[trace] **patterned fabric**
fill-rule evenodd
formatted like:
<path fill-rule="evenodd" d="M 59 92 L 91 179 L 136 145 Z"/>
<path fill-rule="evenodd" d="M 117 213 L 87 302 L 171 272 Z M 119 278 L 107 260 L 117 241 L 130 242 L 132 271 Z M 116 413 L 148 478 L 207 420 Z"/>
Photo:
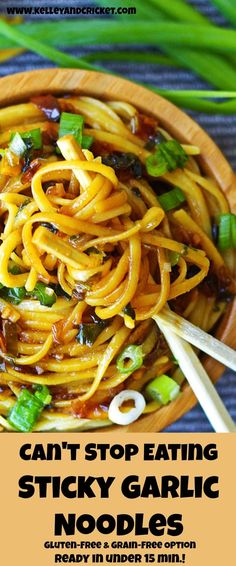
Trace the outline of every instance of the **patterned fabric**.
<path fill-rule="evenodd" d="M 149 83 L 162 88 L 183 89 L 207 88 L 209 85 L 189 71 L 155 65 L 137 64 L 131 62 L 108 64 L 99 60 L 96 62 L 128 78 Z M 216 142 L 224 153 L 234 168 L 236 168 L 236 116 L 212 116 L 189 112 L 211 136 Z M 53 64 L 32 53 L 25 53 L 17 58 L 0 65 L 0 76 L 33 69 L 53 67 Z M 166 430 L 173 432 L 208 432 L 212 429 L 198 404 L 194 409 Z M 236 375 L 231 371 L 226 371 L 216 386 L 218 391 L 235 421 L 236 421 Z M 93 4 L 92 0 L 82 0 L 70 2 L 63 0 L 51 0 L 47 2 L 43 0 L 1 0 L 0 8 L 3 13 L 7 6 L 43 6 L 47 5 L 54 6 L 84 6 Z M 190 3 L 217 24 L 228 24 L 209 0 L 189 0 Z M 78 56 L 98 50 L 96 46 L 87 46 L 83 48 L 67 49 L 67 51 Z M 32 16 L 31 19 L 44 19 L 46 16 Z M 101 46 L 104 51 L 110 49 L 109 45 Z M 151 51 L 148 47 L 141 47 L 147 52 Z M 127 46 L 126 50 L 132 50 L 134 47 Z M 49 16 L 48 19 L 54 18 L 57 16 Z M 135 6 L 135 0 L 131 3 Z M 122 0 L 121 4 L 125 5 Z M 58 46 L 60 42 L 59 37 Z"/>

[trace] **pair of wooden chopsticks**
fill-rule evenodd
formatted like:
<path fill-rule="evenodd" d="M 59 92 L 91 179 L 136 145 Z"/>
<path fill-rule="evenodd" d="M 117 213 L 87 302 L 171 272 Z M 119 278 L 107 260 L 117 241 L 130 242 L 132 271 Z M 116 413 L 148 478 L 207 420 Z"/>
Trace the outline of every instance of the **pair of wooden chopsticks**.
<path fill-rule="evenodd" d="M 201 350 L 235 371 L 236 369 L 236 352 L 229 347 L 200 329 L 183 318 L 177 315 L 168 308 L 170 307 L 166 307 L 158 314 L 153 317 L 164 336 L 173 354 L 178 361 L 179 366 L 185 376 L 212 426 L 216 432 L 236 432 L 236 426 L 224 405 L 208 375 L 190 344 L 197 347 Z"/>

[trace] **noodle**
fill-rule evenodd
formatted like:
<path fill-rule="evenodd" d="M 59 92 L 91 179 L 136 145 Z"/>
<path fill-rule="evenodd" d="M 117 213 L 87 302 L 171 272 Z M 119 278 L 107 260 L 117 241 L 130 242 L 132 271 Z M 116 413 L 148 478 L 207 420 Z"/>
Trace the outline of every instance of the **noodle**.
<path fill-rule="evenodd" d="M 45 385 L 50 394 L 33 426 L 33 431 L 60 430 L 84 430 L 109 425 L 108 412 L 112 399 L 123 390 L 130 401 L 141 394 L 146 396 L 143 413 L 157 411 L 163 405 L 157 400 L 148 398 L 145 394 L 147 383 L 168 371 L 180 388 L 182 380 L 166 342 L 151 319 L 170 301 L 171 307 L 205 330 L 210 331 L 224 313 L 226 302 L 235 291 L 229 265 L 234 266 L 233 250 L 227 250 L 227 265 L 212 236 L 212 226 L 216 220 L 213 215 L 229 213 L 228 201 L 214 181 L 202 175 L 196 157 L 199 153 L 198 147 L 178 144 L 186 163 L 173 166 L 157 175 L 149 173 L 147 164 L 155 149 L 149 146 L 158 134 L 167 142 L 173 142 L 171 136 L 150 116 L 147 123 L 131 104 L 115 101 L 107 103 L 86 96 L 55 99 L 55 107 L 61 112 L 83 116 L 85 128 L 80 132 L 71 131 L 60 137 L 60 125 L 52 123 L 45 112 L 48 98 L 42 96 L 38 105 L 37 100 L 0 110 L 2 160 L 0 164 L 0 214 L 1 232 L 0 255 L 0 350 L 2 361 L 0 376 L 0 425 L 7 431 L 15 430 L 10 415 L 25 390 L 33 395 Z M 176 185 L 181 193 L 181 202 L 166 207 L 162 204 Z M 23 153 L 14 153 L 14 134 L 26 147 Z M 33 131 L 42 141 L 40 148 L 32 146 Z M 81 149 L 87 136 L 92 140 L 90 149 Z M 131 388 L 133 397 L 127 394 Z"/>

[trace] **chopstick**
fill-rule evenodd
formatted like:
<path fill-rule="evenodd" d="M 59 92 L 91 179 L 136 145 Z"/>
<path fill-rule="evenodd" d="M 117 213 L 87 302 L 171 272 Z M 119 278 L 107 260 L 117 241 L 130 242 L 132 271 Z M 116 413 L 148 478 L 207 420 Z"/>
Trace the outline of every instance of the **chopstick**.
<path fill-rule="evenodd" d="M 219 396 L 215 388 L 197 356 L 193 350 L 190 344 L 185 342 L 182 338 L 176 335 L 175 331 L 171 330 L 167 324 L 162 322 L 161 316 L 158 313 L 154 318 L 165 338 L 173 354 L 178 361 L 179 366 L 196 396 L 213 428 L 217 432 L 236 432 L 236 427 L 232 419 Z"/>
<path fill-rule="evenodd" d="M 220 341 L 173 312 L 169 308 L 165 307 L 162 311 L 153 317 L 157 324 L 162 323 L 167 328 L 173 331 L 185 340 L 198 348 L 231 369 L 236 370 L 236 352 L 231 348 Z"/>

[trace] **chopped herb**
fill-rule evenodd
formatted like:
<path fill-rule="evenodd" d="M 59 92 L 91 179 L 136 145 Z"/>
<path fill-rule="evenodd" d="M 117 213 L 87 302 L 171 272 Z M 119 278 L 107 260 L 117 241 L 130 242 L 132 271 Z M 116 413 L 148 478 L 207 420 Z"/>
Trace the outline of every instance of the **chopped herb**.
<path fill-rule="evenodd" d="M 13 134 L 13 135 L 10 139 L 9 150 L 16 155 L 20 157 L 23 156 L 27 149 L 27 147 L 23 140 L 21 135 L 17 132 Z"/>
<path fill-rule="evenodd" d="M 159 196 L 158 197 L 159 202 L 161 205 L 164 211 L 167 212 L 181 205 L 186 200 L 183 191 L 178 187 L 176 187 L 171 190 Z"/>
<path fill-rule="evenodd" d="M 24 287 L 20 287 L 10 288 L 3 286 L 0 290 L 0 296 L 6 300 L 7 301 L 15 305 L 16 305 L 20 304 L 23 299 L 24 299 L 26 295 L 26 291 Z"/>
<path fill-rule="evenodd" d="M 158 377 L 157 377 L 148 384 L 145 390 L 145 393 L 148 399 L 158 401 L 162 404 L 165 405 L 176 398 L 179 394 L 180 390 L 178 383 L 168 376 L 164 374 Z"/>
<path fill-rule="evenodd" d="M 44 406 L 48 405 L 51 401 L 51 396 L 47 386 L 43 385 L 33 385 L 33 387 L 32 387 L 35 392 L 34 394 L 35 396 L 43 405 Z"/>
<path fill-rule="evenodd" d="M 42 134 L 40 128 L 35 129 L 24 132 L 18 133 L 20 132 L 12 133 L 10 139 L 9 149 L 16 155 L 21 157 L 25 155 L 28 151 L 33 149 L 36 150 L 42 148 Z"/>
<path fill-rule="evenodd" d="M 221 214 L 219 218 L 219 227 L 218 242 L 218 246 L 221 251 L 231 248 L 236 248 L 236 214 L 230 213 L 225 214 Z"/>
<path fill-rule="evenodd" d="M 59 130 L 59 138 L 64 136 L 68 134 L 72 134 L 80 145 L 82 145 L 83 135 L 83 131 L 84 119 L 82 115 L 64 112 L 62 112 L 60 121 Z"/>
<path fill-rule="evenodd" d="M 183 168 L 186 163 L 188 159 L 187 155 L 180 144 L 175 140 L 169 140 L 160 143 L 156 148 L 155 153 L 149 156 L 146 160 L 146 168 L 149 175 L 154 177 L 158 177 L 165 174 L 169 171 L 173 171 L 177 168 Z"/>
<path fill-rule="evenodd" d="M 9 261 L 8 270 L 11 274 L 16 275 L 21 274 L 22 272 L 21 268 L 15 263 L 11 260 Z"/>
<path fill-rule="evenodd" d="M 82 137 L 82 148 L 85 149 L 89 149 L 93 143 L 94 140 L 93 136 L 83 134 Z"/>
<path fill-rule="evenodd" d="M 51 402 L 51 396 L 49 391 L 46 386 L 38 386 L 35 394 L 32 393 L 26 388 L 21 391 L 18 397 L 17 401 L 11 410 L 8 419 L 9 422 L 13 428 L 22 432 L 29 432 L 32 430 L 42 411 L 45 406 Z"/>
<path fill-rule="evenodd" d="M 56 302 L 57 298 L 55 291 L 50 287 L 41 282 L 37 282 L 35 287 L 31 293 L 32 296 L 40 301 L 40 304 L 44 306 L 50 307 Z"/>
<path fill-rule="evenodd" d="M 105 327 L 106 327 L 107 323 L 106 321 L 100 320 L 99 322 L 93 323 L 88 323 L 80 324 L 79 327 L 79 331 L 77 335 L 76 334 L 76 339 L 79 343 L 83 345 L 92 346 L 94 343 L 96 339 Z"/>
<path fill-rule="evenodd" d="M 169 260 L 171 264 L 172 267 L 176 266 L 178 264 L 180 257 L 180 253 L 172 251 L 169 251 L 168 254 Z"/>
<path fill-rule="evenodd" d="M 122 374 L 131 374 L 142 366 L 144 357 L 143 351 L 141 346 L 135 345 L 131 345 L 126 347 L 117 358 L 116 363 L 117 370 Z"/>
<path fill-rule="evenodd" d="M 37 150 L 37 149 L 41 149 L 43 144 L 42 139 L 42 133 L 40 128 L 36 128 L 22 133 L 20 134 L 24 142 L 27 143 L 28 141 L 28 149 L 30 145 L 30 148 Z"/>

